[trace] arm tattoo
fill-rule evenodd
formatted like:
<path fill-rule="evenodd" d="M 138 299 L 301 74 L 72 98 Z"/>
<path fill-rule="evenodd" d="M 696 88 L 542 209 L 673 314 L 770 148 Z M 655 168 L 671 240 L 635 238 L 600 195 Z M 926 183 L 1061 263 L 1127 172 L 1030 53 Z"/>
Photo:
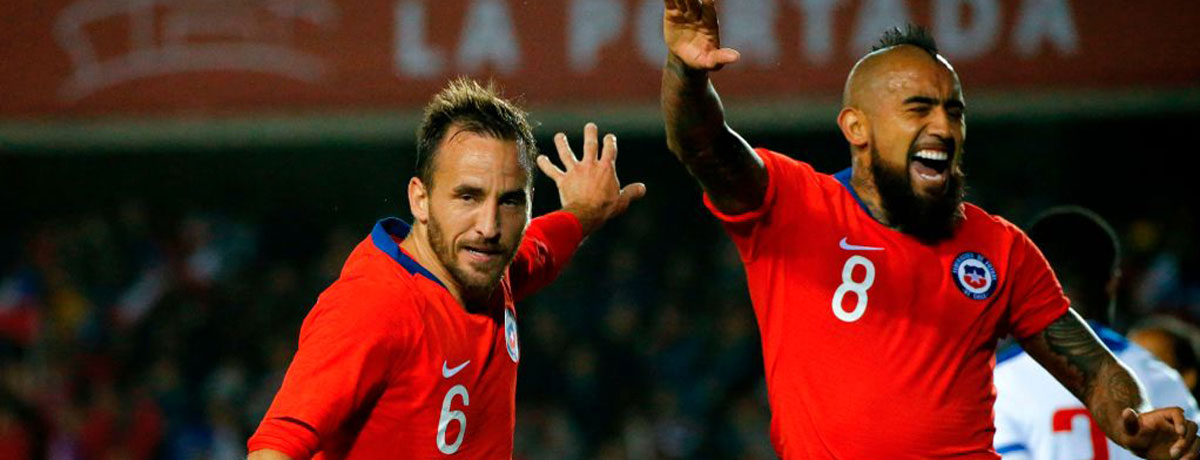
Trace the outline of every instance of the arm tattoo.
<path fill-rule="evenodd" d="M 664 69 L 662 81 L 661 102 L 665 120 L 668 147 L 687 168 L 722 211 L 735 214 L 753 209 L 760 203 L 765 195 L 767 183 L 766 171 L 749 145 L 726 125 L 720 99 L 705 72 L 689 71 L 671 55 Z"/>
<path fill-rule="evenodd" d="M 1103 345 L 1092 331 L 1074 311 L 1068 311 L 1041 332 L 1021 341 L 1022 347 L 1088 407 L 1095 421 L 1113 438 L 1119 432 L 1121 412 L 1126 408 L 1133 408 L 1139 411 L 1148 410 L 1144 394 L 1135 378 Z"/>

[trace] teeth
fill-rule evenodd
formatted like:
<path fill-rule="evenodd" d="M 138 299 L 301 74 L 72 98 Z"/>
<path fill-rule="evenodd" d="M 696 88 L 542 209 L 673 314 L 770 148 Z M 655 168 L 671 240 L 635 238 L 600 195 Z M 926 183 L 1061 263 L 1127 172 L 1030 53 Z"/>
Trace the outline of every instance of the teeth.
<path fill-rule="evenodd" d="M 915 153 L 915 157 L 923 159 L 940 161 L 944 161 L 948 160 L 948 154 L 945 152 L 933 150 L 922 150 Z"/>

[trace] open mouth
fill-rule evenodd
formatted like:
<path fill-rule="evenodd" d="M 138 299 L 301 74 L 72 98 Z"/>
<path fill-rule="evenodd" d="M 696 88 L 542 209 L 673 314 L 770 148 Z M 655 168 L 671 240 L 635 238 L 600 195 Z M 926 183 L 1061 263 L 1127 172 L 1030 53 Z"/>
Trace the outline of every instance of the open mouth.
<path fill-rule="evenodd" d="M 464 247 L 464 251 L 471 260 L 479 262 L 490 262 L 500 257 L 503 253 L 499 248 L 495 248 L 471 246 Z"/>
<path fill-rule="evenodd" d="M 917 177 L 926 181 L 939 182 L 944 182 L 947 176 L 951 158 L 949 153 L 941 150 L 925 149 L 916 152 L 911 155 L 911 167 L 912 171 Z"/>

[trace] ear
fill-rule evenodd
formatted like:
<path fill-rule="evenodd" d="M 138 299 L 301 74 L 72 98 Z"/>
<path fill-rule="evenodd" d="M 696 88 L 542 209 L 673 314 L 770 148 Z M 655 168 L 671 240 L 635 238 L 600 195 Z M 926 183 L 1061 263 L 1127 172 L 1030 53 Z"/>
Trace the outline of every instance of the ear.
<path fill-rule="evenodd" d="M 414 177 L 409 180 L 407 193 L 410 210 L 415 220 L 423 224 L 427 223 L 429 213 L 429 191 L 424 183 L 418 177 Z"/>
<path fill-rule="evenodd" d="M 849 107 L 845 107 L 840 112 L 837 119 L 838 124 L 845 138 L 851 146 L 858 148 L 862 148 L 866 147 L 869 141 L 869 122 L 863 112 L 857 108 Z"/>

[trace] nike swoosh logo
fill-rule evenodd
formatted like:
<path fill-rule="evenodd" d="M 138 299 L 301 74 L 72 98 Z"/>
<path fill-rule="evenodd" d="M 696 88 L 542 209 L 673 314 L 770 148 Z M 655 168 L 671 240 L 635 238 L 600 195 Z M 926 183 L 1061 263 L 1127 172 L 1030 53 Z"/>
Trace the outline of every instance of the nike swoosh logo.
<path fill-rule="evenodd" d="M 442 373 L 444 378 L 449 378 L 460 372 L 462 370 L 471 362 L 468 360 L 453 368 L 448 368 L 447 366 L 448 362 L 444 361 Z"/>
<path fill-rule="evenodd" d="M 847 241 L 848 237 L 844 237 L 839 244 L 840 248 L 844 250 L 851 250 L 874 251 L 881 251 L 885 249 L 881 247 L 874 247 L 854 245 L 848 243 Z"/>

